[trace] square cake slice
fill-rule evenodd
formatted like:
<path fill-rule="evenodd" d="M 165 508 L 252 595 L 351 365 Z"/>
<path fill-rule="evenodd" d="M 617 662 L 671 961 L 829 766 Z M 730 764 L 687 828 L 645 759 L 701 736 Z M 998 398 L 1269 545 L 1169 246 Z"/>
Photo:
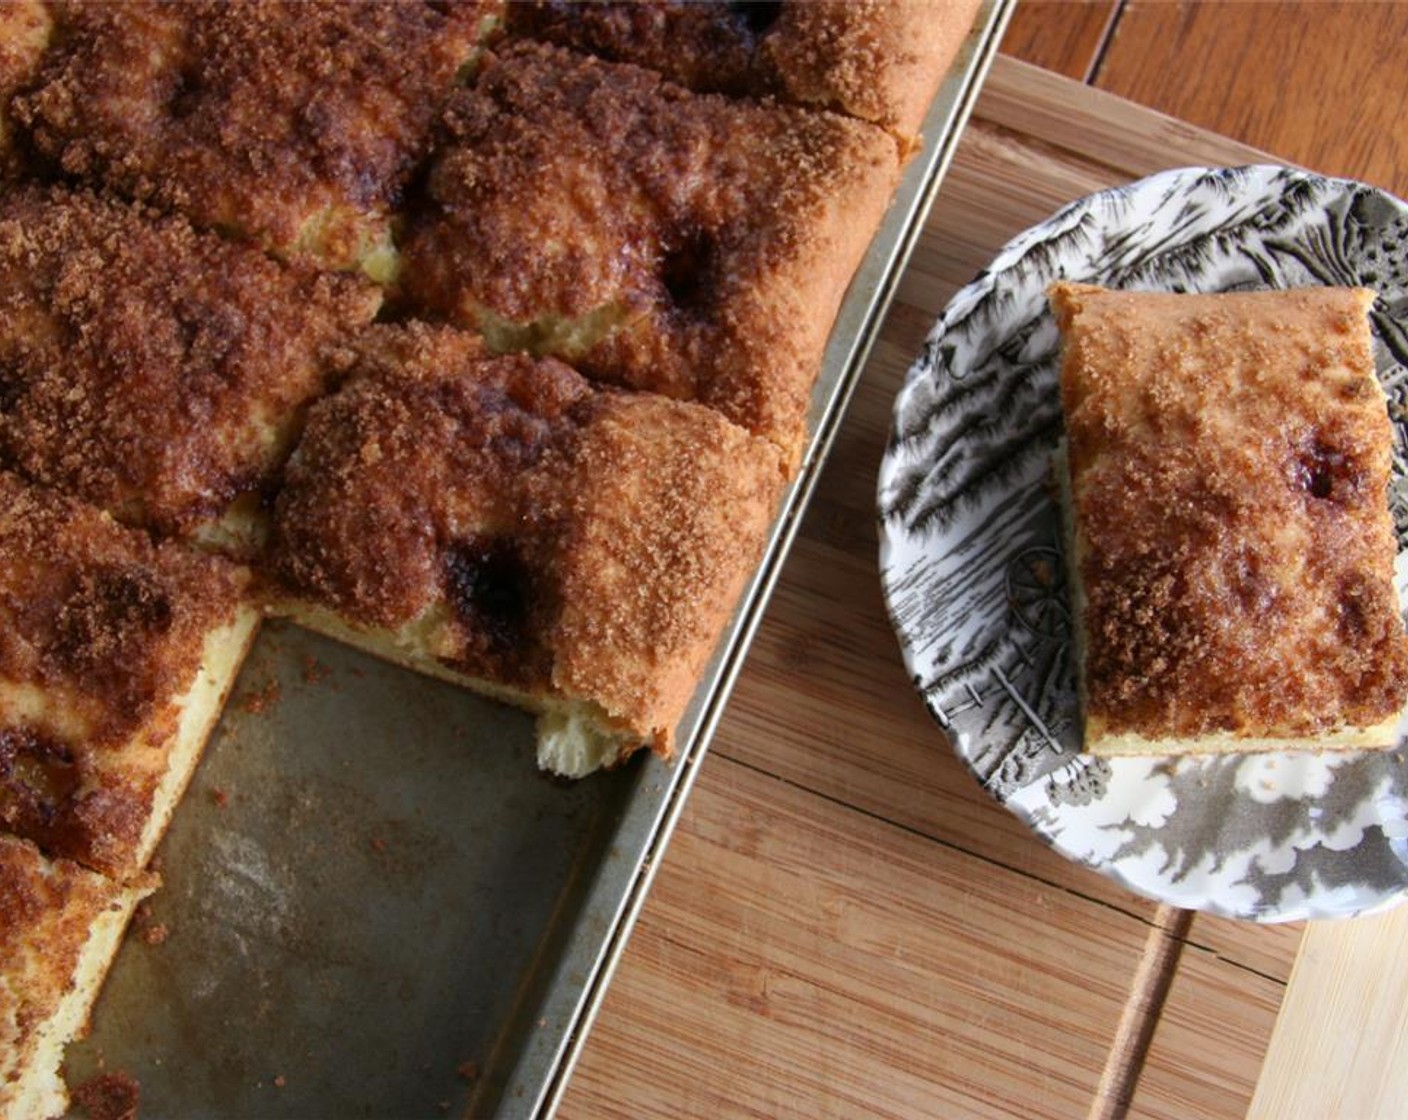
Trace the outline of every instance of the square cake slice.
<path fill-rule="evenodd" d="M 69 1099 L 58 1070 L 66 1044 L 84 1032 L 96 995 L 135 907 L 157 884 L 154 876 L 144 875 L 128 882 L 115 882 L 64 859 L 49 860 L 32 844 L 0 833 L 0 999 L 0 1115 L 7 1120 L 44 1120 L 64 1114 Z"/>
<path fill-rule="evenodd" d="M 651 395 L 597 389 L 556 360 L 489 354 L 473 334 L 420 326 L 372 329 L 351 379 L 314 408 L 277 505 L 271 569 L 286 591 L 285 610 L 307 625 L 539 713 L 539 764 L 570 777 L 615 764 L 643 744 L 668 755 L 673 731 L 761 553 L 783 481 L 778 450 L 699 406 Z"/>
<path fill-rule="evenodd" d="M 380 293 L 369 283 L 280 265 L 253 248 L 195 232 L 182 218 L 163 216 L 84 192 L 23 188 L 0 195 L 0 465 L 99 505 L 121 520 L 170 535 L 199 536 L 237 551 L 257 544 L 259 502 L 275 481 L 307 402 L 331 383 L 344 333 L 371 320 L 380 305 Z"/>
<path fill-rule="evenodd" d="M 402 280 L 411 306 L 481 331 L 494 349 L 560 357 L 590 378 L 701 403 L 780 446 L 791 463 L 800 457 L 811 390 L 841 299 L 884 211 L 898 175 L 898 156 L 887 135 L 869 124 L 830 114 L 688 93 L 651 72 L 533 43 L 520 43 L 486 59 L 474 87 L 458 93 L 446 115 L 446 138 L 428 174 L 429 204 L 409 221 Z"/>
<path fill-rule="evenodd" d="M 723 0 L 633 0 L 581 3 L 570 0 L 510 0 L 507 9 L 508 31 L 655 70 L 692 90 L 752 97 L 775 97 L 785 102 L 832 110 L 873 122 L 893 132 L 907 151 L 913 148 L 926 110 L 976 16 L 979 0 L 781 0 L 769 3 L 734 3 Z"/>
<path fill-rule="evenodd" d="M 31 840 L 50 856 L 67 858 L 117 878 L 131 878 L 146 865 L 193 770 L 257 623 L 258 611 L 245 603 L 247 572 L 223 560 L 168 543 L 154 544 L 144 533 L 122 527 L 96 509 L 0 472 L 0 829 Z"/>
<path fill-rule="evenodd" d="M 1396 539 L 1386 500 L 1394 436 L 1374 367 L 1367 316 L 1372 292 L 1329 288 L 1205 295 L 1124 292 L 1059 283 L 1049 293 L 1064 338 L 1061 392 L 1067 428 L 1068 561 L 1073 584 L 1087 751 L 1100 754 L 1203 752 L 1391 746 L 1408 689 L 1408 644 L 1394 582 Z"/>
<path fill-rule="evenodd" d="M 396 265 L 390 222 L 416 165 L 425 156 L 435 115 L 492 22 L 498 4 L 474 0 L 344 3 L 332 0 L 187 0 L 175 4 L 150 0 L 69 0 L 57 9 L 58 25 L 37 89 L 16 101 L 16 116 L 30 129 L 35 146 L 69 174 L 187 216 L 195 225 L 238 233 L 283 256 L 306 256 L 322 267 L 359 268 L 377 280 L 389 279 Z"/>

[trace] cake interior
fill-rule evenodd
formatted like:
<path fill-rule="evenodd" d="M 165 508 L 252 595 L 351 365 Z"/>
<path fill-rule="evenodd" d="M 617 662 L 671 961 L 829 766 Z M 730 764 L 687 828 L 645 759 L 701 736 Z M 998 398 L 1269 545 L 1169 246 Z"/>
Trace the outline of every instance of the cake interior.
<path fill-rule="evenodd" d="M 433 619 L 416 619 L 396 632 L 355 626 L 338 614 L 314 603 L 283 601 L 272 612 L 297 624 L 395 665 L 440 679 L 536 716 L 537 765 L 541 770 L 572 779 L 615 766 L 644 744 L 634 735 L 616 724 L 597 703 L 537 695 L 497 682 L 461 673 L 425 652 L 432 646 L 428 634 L 436 627 Z"/>

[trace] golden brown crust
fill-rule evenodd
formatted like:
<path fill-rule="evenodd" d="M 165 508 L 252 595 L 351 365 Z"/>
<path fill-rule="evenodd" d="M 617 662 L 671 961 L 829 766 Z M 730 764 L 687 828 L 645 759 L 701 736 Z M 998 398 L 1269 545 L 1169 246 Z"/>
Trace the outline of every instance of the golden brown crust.
<path fill-rule="evenodd" d="M 134 208 L 88 195 L 25 189 L 0 196 L 0 460 L 37 480 L 79 495 L 129 522 L 184 535 L 217 516 L 243 494 L 260 492 L 272 485 L 305 401 L 323 389 L 335 371 L 336 346 L 346 330 L 371 318 L 379 302 L 372 286 L 279 265 L 250 248 L 194 232 L 179 218 L 154 218 Z"/>
<path fill-rule="evenodd" d="M 1401 710 L 1408 687 L 1408 644 L 1392 581 L 1396 543 L 1385 500 L 1393 434 L 1374 370 L 1365 315 L 1372 293 L 1331 289 L 1202 296 L 1110 292 L 1082 285 L 1057 285 L 1051 295 L 1065 340 L 1062 382 L 1076 520 L 1076 549 L 1085 598 L 1087 738 L 1133 732 L 1149 739 L 1196 739 L 1199 735 L 1312 740 L 1324 732 L 1377 725 Z"/>
<path fill-rule="evenodd" d="M 509 4 L 509 31 L 651 69 L 693 90 L 751 97 L 772 96 L 788 102 L 829 109 L 870 121 L 895 132 L 907 147 L 913 143 L 929 103 L 975 18 L 980 0 L 831 0 L 746 4 L 669 0 L 582 4 L 561 0 Z"/>
<path fill-rule="evenodd" d="M 878 124 L 896 133 L 906 151 L 916 145 L 924 115 L 975 19 L 980 0 L 810 0 L 786 5 L 777 32 L 763 48 L 789 99 L 837 110 Z"/>
<path fill-rule="evenodd" d="M 15 136 L 15 128 L 9 107 L 12 97 L 29 83 L 37 73 L 41 59 L 51 37 L 52 21 L 46 4 L 41 0 L 0 0 L 0 183 L 17 178 L 26 170 L 26 161 Z"/>
<path fill-rule="evenodd" d="M 285 256 L 305 250 L 327 267 L 357 267 L 369 250 L 389 241 L 388 223 L 414 166 L 425 154 L 431 124 L 459 69 L 472 59 L 491 3 L 355 3 L 270 0 L 184 0 L 180 3 L 69 0 L 57 5 L 59 32 L 39 90 L 17 101 L 17 115 L 31 128 L 36 145 L 67 172 L 184 213 L 200 226 L 236 230 Z"/>
<path fill-rule="evenodd" d="M 150 816 L 179 718 L 177 703 L 201 669 L 204 639 L 211 630 L 231 622 L 247 584 L 243 571 L 218 559 L 151 541 L 145 534 L 123 528 L 98 511 L 0 472 L 0 826 L 39 844 L 46 851 L 110 873 L 130 874 L 136 871 L 134 853 Z"/>
<path fill-rule="evenodd" d="M 667 746 L 701 673 L 760 558 L 780 491 L 776 456 L 756 438 L 698 408 L 657 396 L 604 396 L 571 455 L 540 480 L 540 500 L 561 527 L 552 548 L 555 594 L 561 605 L 549 642 L 554 652 L 553 687 L 561 695 L 590 699 L 644 738 Z"/>
<path fill-rule="evenodd" d="M 406 290 L 415 305 L 485 331 L 492 346 L 560 355 L 589 377 L 707 404 L 742 426 L 777 443 L 794 462 L 804 435 L 805 412 L 824 344 L 846 287 L 886 204 L 898 170 L 894 147 L 878 129 L 840 117 L 688 94 L 650 72 L 522 43 L 485 64 L 476 87 L 457 96 L 447 117 L 448 139 L 430 174 L 431 209 L 414 222 L 404 254 Z"/>
<path fill-rule="evenodd" d="M 94 925 L 111 911 L 130 910 L 134 897 L 150 890 L 153 883 L 144 879 L 138 887 L 113 883 L 66 860 L 46 860 L 31 844 L 0 834 L 0 964 L 0 1115 L 31 1115 L 44 1104 L 62 1106 L 62 1098 L 54 1100 L 55 1087 L 47 1087 L 52 1072 L 42 1068 L 45 1036 L 63 1032 L 58 1020 L 66 998 L 81 981 L 82 965 Z M 86 1006 L 79 1008 L 75 1029 L 86 1020 Z M 92 997 L 98 976 L 93 976 L 87 995 Z"/>
<path fill-rule="evenodd" d="M 466 673 L 533 686 L 545 683 L 548 668 L 541 647 L 548 604 L 532 581 L 548 532 L 545 512 L 532 508 L 526 476 L 576 435 L 576 412 L 588 406 L 593 392 L 584 380 L 561 364 L 517 355 L 489 358 L 476 335 L 418 325 L 406 328 L 375 328 L 367 333 L 352 377 L 340 391 L 316 405 L 277 502 L 272 566 L 282 580 L 301 594 L 335 607 L 359 623 L 393 630 L 411 623 L 437 604 L 446 605 L 441 631 L 430 652 Z"/>
<path fill-rule="evenodd" d="M 272 570 L 292 594 L 337 610 L 355 624 L 393 631 L 413 627 L 426 654 L 462 673 L 541 697 L 592 701 L 633 733 L 663 749 L 700 669 L 758 556 L 782 481 L 776 451 L 697 405 L 595 390 L 557 361 L 485 355 L 476 339 L 449 328 L 376 328 L 354 376 L 338 393 L 315 407 L 277 504 Z"/>

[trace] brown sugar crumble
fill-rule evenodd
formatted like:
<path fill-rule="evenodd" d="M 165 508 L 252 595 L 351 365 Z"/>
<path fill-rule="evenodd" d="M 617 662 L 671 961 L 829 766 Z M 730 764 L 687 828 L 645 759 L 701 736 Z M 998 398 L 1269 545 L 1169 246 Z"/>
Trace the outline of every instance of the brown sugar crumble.
<path fill-rule="evenodd" d="M 898 178 L 898 158 L 891 138 L 867 123 L 822 112 L 687 92 L 642 69 L 521 42 L 487 58 L 475 87 L 457 92 L 446 115 L 446 137 L 427 176 L 430 203 L 408 223 L 402 284 L 411 306 L 483 331 L 493 349 L 562 357 L 589 378 L 706 404 L 746 429 L 778 443 L 793 466 L 799 457 L 810 394 L 836 311 Z"/>
<path fill-rule="evenodd" d="M 332 674 L 331 668 L 320 661 L 315 657 L 310 655 L 305 658 L 303 668 L 303 679 L 306 684 L 312 685 L 320 683 L 328 679 Z"/>
<path fill-rule="evenodd" d="M 140 1094 L 140 1083 L 123 1071 L 112 1071 L 99 1074 L 81 1083 L 72 1090 L 73 1104 L 91 1120 L 137 1120 Z"/>
<path fill-rule="evenodd" d="M 241 710 L 251 715 L 264 715 L 281 699 L 281 687 L 278 681 L 270 680 L 261 686 L 246 693 L 240 698 L 239 705 Z"/>
<path fill-rule="evenodd" d="M 636 0 L 536 0 L 509 5 L 507 16 L 510 30 L 606 58 L 650 68 L 689 88 L 752 98 L 766 97 L 845 113 L 888 127 L 905 146 L 913 145 L 936 85 L 973 21 L 979 0 L 928 0 L 924 3 L 867 4 L 851 0 L 784 0 L 772 3 L 696 3 L 644 4 Z"/>

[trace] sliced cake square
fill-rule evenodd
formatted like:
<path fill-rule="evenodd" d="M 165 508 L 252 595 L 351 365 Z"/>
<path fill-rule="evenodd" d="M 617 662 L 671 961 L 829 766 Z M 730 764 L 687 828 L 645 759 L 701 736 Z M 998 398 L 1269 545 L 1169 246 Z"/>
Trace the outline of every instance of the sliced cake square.
<path fill-rule="evenodd" d="M 143 533 L 123 527 L 96 509 L 0 472 L 0 829 L 33 841 L 50 856 L 64 857 L 120 879 L 135 876 L 146 865 L 193 770 L 257 623 L 259 611 L 246 604 L 247 573 L 228 562 L 169 543 L 155 544 Z"/>
<path fill-rule="evenodd" d="M 128 882 L 115 882 L 64 859 L 49 860 L 30 843 L 0 833 L 0 1005 L 0 1115 L 7 1120 L 47 1120 L 64 1114 L 69 1099 L 58 1070 L 65 1045 L 85 1030 L 91 1008 L 135 906 L 157 884 L 154 876 L 145 875 Z"/>
<path fill-rule="evenodd" d="M 1104 754 L 1389 746 L 1408 691 L 1408 643 L 1394 582 L 1396 539 L 1386 500 L 1394 436 L 1375 370 L 1366 315 L 1374 296 L 1363 290 L 1326 289 L 1198 295 L 1110 291 L 1086 285 L 1057 284 L 1050 295 L 1065 341 L 1060 390 L 1067 425 L 1067 504 L 1087 751 Z"/>
<path fill-rule="evenodd" d="M 158 0 L 70 0 L 57 9 L 58 29 L 38 88 L 15 106 L 38 148 L 66 172 L 185 214 L 199 226 L 237 232 L 282 255 L 307 255 L 325 267 L 362 269 L 379 280 L 395 272 L 390 222 L 416 164 L 425 154 L 434 117 L 462 68 L 471 63 L 499 5 L 470 0 L 345 3 L 329 0 L 191 0 L 169 4 Z"/>
<path fill-rule="evenodd" d="M 914 146 L 926 110 L 976 16 L 979 0 L 784 0 L 768 3 L 735 3 L 724 0 L 629 0 L 582 4 L 567 0 L 511 0 L 507 9 L 508 30 L 611 59 L 647 67 L 692 90 L 755 97 L 771 96 L 786 102 L 833 110 L 875 123 L 894 132 L 907 149 Z"/>
<path fill-rule="evenodd" d="M 474 87 L 457 94 L 446 117 L 447 137 L 429 172 L 427 208 L 411 220 L 404 256 L 404 291 L 413 306 L 480 330 L 495 349 L 561 357 L 592 378 L 706 404 L 736 423 L 777 443 L 792 462 L 800 455 L 806 411 L 824 346 L 843 294 L 889 200 L 899 169 L 894 145 L 875 127 L 839 116 L 689 93 L 645 70 L 522 42 L 486 59 Z"/>
<path fill-rule="evenodd" d="M 0 194 L 0 463 L 108 509 L 122 521 L 247 548 L 259 534 L 253 512 L 274 481 L 309 398 L 323 391 L 336 372 L 337 348 L 346 331 L 371 320 L 381 296 L 371 284 L 280 265 L 251 247 L 196 233 L 182 218 L 162 217 L 87 193 L 27 188 Z"/>
<path fill-rule="evenodd" d="M 664 754 L 697 679 L 762 552 L 783 477 L 776 449 L 701 407 L 656 396 L 597 389 L 557 361 L 488 354 L 475 336 L 448 328 L 374 328 L 348 383 L 314 407 L 276 507 L 272 568 L 298 621 L 540 713 L 540 763 L 571 776 L 617 762 L 643 744 Z"/>

